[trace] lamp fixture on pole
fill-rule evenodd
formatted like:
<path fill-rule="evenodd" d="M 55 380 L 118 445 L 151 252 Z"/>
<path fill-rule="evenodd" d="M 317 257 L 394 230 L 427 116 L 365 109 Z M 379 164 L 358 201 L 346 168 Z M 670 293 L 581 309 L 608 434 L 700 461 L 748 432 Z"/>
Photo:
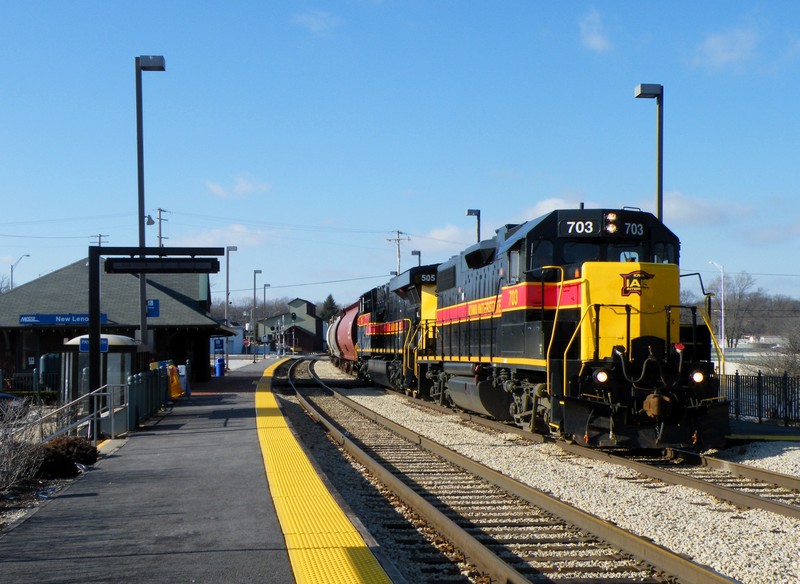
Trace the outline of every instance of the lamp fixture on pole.
<path fill-rule="evenodd" d="M 467 209 L 466 214 L 468 216 L 475 216 L 477 224 L 476 229 L 477 238 L 477 242 L 480 242 L 481 238 L 481 211 L 478 209 Z"/>
<path fill-rule="evenodd" d="M 657 107 L 657 213 L 657 217 L 659 221 L 663 221 L 663 112 L 664 90 L 663 85 L 657 84 L 640 84 L 635 89 L 634 94 L 636 98 L 655 98 Z"/>
<path fill-rule="evenodd" d="M 29 253 L 24 255 L 20 256 L 18 260 L 11 266 L 10 275 L 10 279 L 9 290 L 13 290 L 14 286 L 14 270 L 21 260 L 26 257 L 30 257 Z"/>
<path fill-rule="evenodd" d="M 136 104 L 137 128 L 138 205 L 138 224 L 139 248 L 145 248 L 145 221 L 147 217 L 145 211 L 144 182 L 143 126 L 142 105 L 142 71 L 165 71 L 165 60 L 163 56 L 140 56 L 135 58 Z M 141 343 L 140 350 L 148 351 L 147 334 L 147 325 L 146 274 L 142 273 L 138 275 L 139 279 L 140 313 L 140 339 Z M 144 259 L 144 254 L 140 254 L 140 258 Z"/>
<path fill-rule="evenodd" d="M 419 250 L 412 250 L 411 253 L 412 256 L 417 256 L 418 258 L 418 267 L 421 266 L 421 251 Z"/>

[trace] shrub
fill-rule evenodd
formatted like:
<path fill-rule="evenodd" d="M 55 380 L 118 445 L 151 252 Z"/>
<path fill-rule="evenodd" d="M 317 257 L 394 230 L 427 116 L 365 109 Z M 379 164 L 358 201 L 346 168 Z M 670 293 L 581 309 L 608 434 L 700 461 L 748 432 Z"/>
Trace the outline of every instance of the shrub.
<path fill-rule="evenodd" d="M 77 464 L 86 465 L 92 465 L 98 460 L 98 451 L 88 439 L 72 436 L 60 436 L 42 446 L 42 461 L 37 476 L 48 479 L 57 478 L 68 478 L 76 476 L 78 472 Z"/>
<path fill-rule="evenodd" d="M 26 482 L 35 474 L 38 468 L 41 455 L 40 449 L 36 447 L 35 429 L 26 423 L 28 409 L 23 403 L 22 407 L 12 406 L 0 407 L 0 492 L 6 491 Z"/>
<path fill-rule="evenodd" d="M 34 391 L 30 390 L 15 390 L 13 394 L 29 401 L 30 403 L 35 404 L 40 402 L 44 405 L 57 405 L 61 394 L 59 391 L 47 390 Z"/>

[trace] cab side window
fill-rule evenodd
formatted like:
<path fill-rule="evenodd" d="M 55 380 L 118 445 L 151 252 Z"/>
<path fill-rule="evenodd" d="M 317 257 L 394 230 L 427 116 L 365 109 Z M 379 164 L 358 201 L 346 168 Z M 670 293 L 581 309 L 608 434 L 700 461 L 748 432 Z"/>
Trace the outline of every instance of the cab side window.
<path fill-rule="evenodd" d="M 676 263 L 675 246 L 669 243 L 662 243 L 658 242 L 653 245 L 653 263 Z"/>
<path fill-rule="evenodd" d="M 531 248 L 529 269 L 532 270 L 548 265 L 553 265 L 553 245 L 551 241 L 544 241 L 531 242 Z"/>
<path fill-rule="evenodd" d="M 509 250 L 509 278 L 511 282 L 518 282 L 520 277 L 520 248 Z"/>

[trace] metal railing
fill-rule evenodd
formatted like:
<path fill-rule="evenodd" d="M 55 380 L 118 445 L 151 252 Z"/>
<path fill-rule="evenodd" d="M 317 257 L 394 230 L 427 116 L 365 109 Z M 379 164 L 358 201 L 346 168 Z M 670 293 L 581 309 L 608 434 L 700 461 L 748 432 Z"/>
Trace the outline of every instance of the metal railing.
<path fill-rule="evenodd" d="M 85 394 L 33 420 L 28 421 L 14 432 L 15 434 L 26 430 L 34 435 L 39 442 L 43 443 L 68 433 L 83 435 L 97 444 L 101 434 L 115 438 L 135 428 L 164 408 L 169 400 L 169 377 L 166 368 L 162 367 L 155 370 L 147 371 L 128 377 L 128 384 L 108 384 Z"/>
<path fill-rule="evenodd" d="M 42 390 L 57 390 L 61 385 L 61 373 L 39 373 L 38 369 L 35 369 L 31 372 L 15 373 L 9 376 L 0 370 L 0 379 L 8 383 L 10 389 L 17 392 L 34 392 Z"/>
<path fill-rule="evenodd" d="M 105 385 L 89 393 L 83 395 L 34 420 L 29 421 L 24 428 L 19 429 L 15 433 L 36 428 L 39 443 L 44 443 L 74 430 L 77 435 L 85 431 L 87 438 L 92 439 L 96 447 L 102 418 L 107 417 L 110 421 L 110 433 L 112 437 L 116 437 L 115 414 L 119 409 L 124 409 L 126 404 L 125 395 L 126 385 Z"/>
<path fill-rule="evenodd" d="M 724 393 L 731 401 L 731 416 L 738 420 L 741 417 L 752 418 L 760 422 L 778 422 L 786 426 L 800 423 L 800 377 L 790 377 L 787 372 L 780 376 L 765 375 L 760 371 L 755 375 L 742 375 L 738 371 L 732 375 L 728 374 L 724 378 Z"/>

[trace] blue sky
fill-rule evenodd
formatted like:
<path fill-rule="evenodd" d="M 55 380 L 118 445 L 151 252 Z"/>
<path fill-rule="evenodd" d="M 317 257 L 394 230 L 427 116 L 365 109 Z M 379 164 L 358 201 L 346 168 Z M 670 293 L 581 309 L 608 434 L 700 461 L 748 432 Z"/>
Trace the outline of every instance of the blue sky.
<path fill-rule="evenodd" d="M 0 192 L 6 203 L 0 216 L 0 271 L 7 275 L 19 257 L 13 280 L 17 286 L 87 256 L 88 245 L 137 246 L 137 205 L 134 58 L 138 55 L 164 55 L 167 71 L 143 73 L 146 211 L 155 218 L 160 207 L 165 246 L 238 246 L 231 259 L 231 296 L 252 299 L 254 269 L 260 269 L 256 296 L 289 297 L 320 301 L 330 292 L 343 305 L 386 278 L 396 266 L 395 229 L 410 236 L 401 242 L 402 270 L 417 262 L 410 250 L 421 250 L 423 263 L 442 261 L 475 240 L 475 220 L 465 215 L 466 208 L 481 208 L 484 238 L 500 225 L 521 222 L 561 206 L 633 206 L 655 212 L 656 101 L 633 98 L 639 83 L 664 84 L 664 222 L 682 238 L 682 271 L 702 273 L 707 283 L 719 275 L 714 260 L 730 275 L 747 271 L 766 292 L 800 297 L 800 268 L 793 260 L 800 246 L 800 165 L 796 162 L 800 148 L 800 4 L 794 1 L 612 2 L 345 0 L 338 2 L 275 2 L 6 2 L 0 24 Z M 212 278 L 212 293 L 221 298 L 226 290 L 224 271 Z M 157 226 L 147 227 L 147 245 L 157 245 Z"/>

